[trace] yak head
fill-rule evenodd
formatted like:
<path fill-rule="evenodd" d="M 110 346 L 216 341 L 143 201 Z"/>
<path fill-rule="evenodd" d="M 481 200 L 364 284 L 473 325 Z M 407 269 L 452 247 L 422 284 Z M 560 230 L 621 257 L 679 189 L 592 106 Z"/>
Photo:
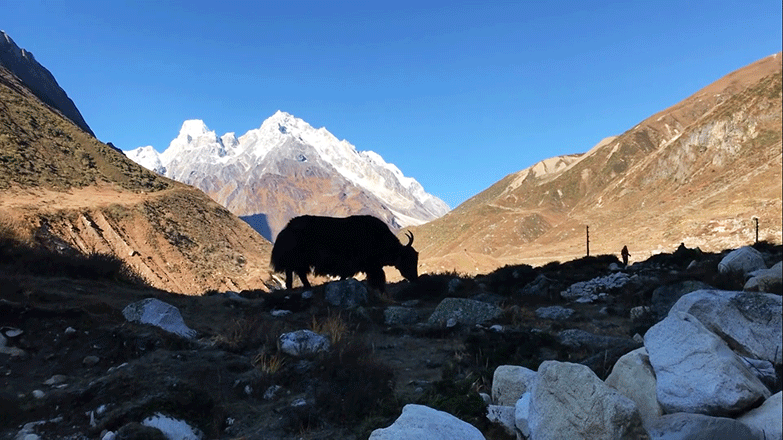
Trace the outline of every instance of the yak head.
<path fill-rule="evenodd" d="M 400 248 L 397 260 L 394 265 L 397 268 L 401 275 L 410 281 L 415 281 L 418 277 L 417 269 L 418 263 L 418 252 L 412 247 L 413 239 L 413 235 L 409 230 L 406 235 L 409 239 L 408 243 Z"/>

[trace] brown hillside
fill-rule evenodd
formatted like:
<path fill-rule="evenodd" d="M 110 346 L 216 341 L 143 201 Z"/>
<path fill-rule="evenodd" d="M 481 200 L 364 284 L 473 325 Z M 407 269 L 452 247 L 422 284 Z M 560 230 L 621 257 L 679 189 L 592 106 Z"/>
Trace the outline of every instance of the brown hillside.
<path fill-rule="evenodd" d="M 41 102 L 8 71 L 0 66 L 0 220 L 6 228 L 10 225 L 22 236 L 61 251 L 72 248 L 85 253 L 98 252 L 115 254 L 131 265 L 155 287 L 181 293 L 196 294 L 212 289 L 248 289 L 263 288 L 263 279 L 268 277 L 268 264 L 271 245 L 243 222 L 196 189 L 159 176 L 132 162 L 117 150 L 98 141 L 76 127 L 59 113 Z"/>
<path fill-rule="evenodd" d="M 495 259 L 504 264 L 524 262 L 534 264 L 583 256 L 585 252 L 585 226 L 590 226 L 590 254 L 617 253 L 627 243 L 634 258 L 642 259 L 662 249 L 672 249 L 680 243 L 712 251 L 752 243 L 751 217 L 760 217 L 760 238 L 781 242 L 781 53 L 763 59 L 724 77 L 681 102 L 652 116 L 619 136 L 605 139 L 585 154 L 548 159 L 527 169 L 508 176 L 442 218 L 417 228 L 416 234 L 424 270 L 454 270 L 471 273 L 492 269 L 476 264 L 450 266 L 457 254 L 474 254 Z"/>

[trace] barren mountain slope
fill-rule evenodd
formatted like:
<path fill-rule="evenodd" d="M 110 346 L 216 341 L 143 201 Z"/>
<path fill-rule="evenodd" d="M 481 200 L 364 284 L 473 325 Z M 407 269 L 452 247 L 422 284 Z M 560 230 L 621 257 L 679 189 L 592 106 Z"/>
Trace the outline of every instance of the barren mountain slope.
<path fill-rule="evenodd" d="M 84 252 L 112 253 L 125 260 L 156 287 L 179 293 L 198 294 L 210 289 L 242 289 L 263 288 L 263 278 L 268 277 L 268 264 L 271 245 L 243 222 L 196 189 L 159 176 L 134 163 L 114 149 L 98 141 L 76 127 L 66 118 L 39 100 L 8 71 L 0 66 L 0 221 L 15 228 L 20 235 L 65 252 L 71 248 Z"/>
<path fill-rule="evenodd" d="M 581 256 L 585 253 L 585 227 L 590 226 L 590 253 L 616 253 L 626 244 L 641 259 L 660 249 L 670 249 L 680 243 L 715 250 L 752 242 L 751 217 L 760 217 L 760 238 L 781 242 L 781 54 L 763 59 L 724 77 L 681 102 L 647 119 L 620 136 L 605 139 L 585 154 L 549 159 L 530 168 L 508 176 L 443 217 L 415 230 L 424 270 L 447 269 L 474 273 L 492 268 L 477 265 L 449 266 L 455 255 L 484 255 L 505 263 L 525 262 L 535 264 Z"/>

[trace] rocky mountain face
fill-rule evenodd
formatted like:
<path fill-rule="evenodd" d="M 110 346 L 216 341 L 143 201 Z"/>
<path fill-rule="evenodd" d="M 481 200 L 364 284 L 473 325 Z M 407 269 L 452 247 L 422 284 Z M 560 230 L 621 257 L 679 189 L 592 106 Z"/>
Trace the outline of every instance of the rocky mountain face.
<path fill-rule="evenodd" d="M 437 220 L 415 229 L 424 270 L 454 270 L 475 273 L 505 264 L 523 262 L 538 264 L 556 259 L 565 260 L 585 255 L 588 232 L 591 254 L 616 253 L 626 244 L 633 258 L 645 258 L 662 250 L 673 249 L 680 243 L 712 250 L 741 246 L 755 241 L 754 217 L 759 219 L 759 239 L 781 243 L 781 54 L 775 54 L 728 75 L 681 102 L 650 117 L 619 136 L 606 138 L 586 153 L 548 159 L 529 168 L 510 175 Z"/>
<path fill-rule="evenodd" d="M 15 43 L 4 31 L 0 31 L 0 65 L 7 69 L 13 74 L 43 102 L 61 113 L 80 128 L 91 135 L 95 136 L 73 102 L 59 85 L 52 74 L 43 66 L 35 60 L 32 53 L 18 47 Z"/>
<path fill-rule="evenodd" d="M 155 287 L 178 293 L 199 294 L 211 289 L 234 290 L 264 287 L 262 279 L 267 278 L 271 244 L 253 231 L 249 226 L 198 190 L 158 175 L 138 165 L 110 146 L 100 142 L 44 103 L 5 67 L 0 66 L 0 169 L 0 225 L 15 231 L 19 237 L 59 252 L 104 253 L 118 256 Z"/>
<path fill-rule="evenodd" d="M 341 216 L 356 214 L 371 214 L 382 219 L 394 230 L 413 225 L 418 225 L 444 215 L 450 209 L 443 201 L 427 193 L 415 179 L 404 176 L 396 166 L 387 163 L 373 151 L 359 151 L 345 140 L 340 141 L 324 128 L 317 129 L 287 113 L 278 111 L 257 129 L 251 130 L 238 138 L 231 132 L 219 137 L 200 120 L 185 121 L 178 136 L 159 156 L 152 147 L 142 147 L 125 153 L 140 164 L 175 180 L 196 186 L 235 214 L 249 220 L 254 228 L 272 240 L 291 218 L 302 214 Z"/>

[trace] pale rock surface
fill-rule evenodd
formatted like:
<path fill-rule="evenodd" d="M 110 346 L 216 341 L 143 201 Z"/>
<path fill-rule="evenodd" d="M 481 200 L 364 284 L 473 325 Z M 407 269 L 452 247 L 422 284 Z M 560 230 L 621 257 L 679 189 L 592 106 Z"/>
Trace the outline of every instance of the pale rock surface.
<path fill-rule="evenodd" d="M 657 399 L 666 413 L 685 412 L 721 416 L 738 414 L 771 395 L 767 389 L 745 364 L 720 338 L 710 331 L 694 316 L 686 313 L 672 311 L 665 319 L 648 330 L 643 339 L 657 380 Z"/>
<path fill-rule="evenodd" d="M 203 433 L 196 428 L 194 428 L 184 421 L 166 416 L 160 413 L 154 415 L 147 418 L 142 421 L 142 425 L 159 429 L 169 440 L 200 440 L 204 438 Z"/>
<path fill-rule="evenodd" d="M 743 288 L 744 291 L 751 291 L 775 293 L 779 293 L 783 284 L 783 262 L 779 262 L 771 268 L 758 270 L 750 273 L 751 277 L 745 284 Z"/>
<path fill-rule="evenodd" d="M 511 435 L 516 435 L 515 416 L 515 406 L 488 405 L 487 410 L 487 418 L 492 422 L 500 425 Z"/>
<path fill-rule="evenodd" d="M 641 418 L 634 402 L 607 385 L 602 381 L 587 367 L 580 364 L 552 361 L 544 361 L 538 369 L 538 378 L 533 386 L 528 421 L 532 438 L 536 440 L 585 439 L 595 440 L 608 439 L 635 439 L 643 431 Z"/>
<path fill-rule="evenodd" d="M 783 392 L 778 392 L 769 398 L 759 407 L 754 409 L 739 417 L 737 420 L 760 433 L 768 440 L 783 438 L 783 408 L 782 401 Z"/>
<path fill-rule="evenodd" d="M 521 366 L 503 365 L 497 367 L 493 375 L 492 390 L 492 398 L 494 403 L 498 405 L 513 406 L 521 397 L 525 392 L 530 390 L 537 376 L 536 372 Z"/>
<path fill-rule="evenodd" d="M 320 352 L 329 350 L 330 346 L 329 340 L 323 336 L 310 330 L 299 330 L 294 332 L 284 333 L 279 337 L 278 343 L 280 350 L 289 355 L 296 357 L 307 357 L 312 356 Z"/>
<path fill-rule="evenodd" d="M 757 433 L 737 420 L 729 418 L 708 416 L 702 414 L 676 413 L 662 416 L 652 421 L 647 427 L 651 440 L 763 440 Z"/>
<path fill-rule="evenodd" d="M 605 381 L 606 384 L 616 389 L 622 394 L 634 401 L 645 424 L 663 414 L 663 410 L 658 402 L 656 394 L 656 387 L 657 383 L 654 371 L 649 361 L 649 357 L 645 348 L 641 347 L 622 356 L 615 364 L 611 372 Z"/>
<path fill-rule="evenodd" d="M 453 440 L 457 439 L 466 440 L 485 440 L 485 438 L 477 428 L 445 412 L 433 409 L 423 405 L 409 404 L 403 408 L 402 413 L 394 423 L 388 427 L 374 430 L 368 439 L 373 440 Z"/>
<path fill-rule="evenodd" d="M 497 306 L 483 302 L 469 299 L 459 298 L 445 298 L 436 308 L 428 320 L 428 324 L 438 326 L 447 326 L 450 321 L 455 324 L 459 324 L 467 326 L 473 326 L 484 323 L 498 317 L 502 314 L 502 310 Z"/>
<path fill-rule="evenodd" d="M 528 391 L 518 400 L 515 406 L 515 424 L 517 429 L 525 438 L 529 438 L 531 434 L 529 425 L 530 409 L 530 403 L 532 392 Z"/>
<path fill-rule="evenodd" d="M 759 251 L 749 246 L 745 246 L 737 249 L 731 252 L 722 259 L 718 266 L 719 272 L 724 274 L 729 273 L 737 273 L 746 274 L 759 269 L 766 269 L 766 265 L 764 261 L 763 256 Z"/>
<path fill-rule="evenodd" d="M 123 309 L 122 314 L 128 321 L 152 325 L 185 338 L 191 339 L 196 337 L 197 332 L 186 325 L 179 311 L 176 307 L 154 298 L 149 298 L 130 304 Z"/>
<path fill-rule="evenodd" d="M 710 330 L 719 336 L 740 354 L 759 359 L 767 360 L 780 366 L 783 353 L 783 322 L 781 318 L 783 311 L 783 303 L 781 296 L 767 293 L 722 291 L 716 290 L 700 290 L 685 295 L 672 307 L 672 311 L 685 312 L 694 316 Z"/>

